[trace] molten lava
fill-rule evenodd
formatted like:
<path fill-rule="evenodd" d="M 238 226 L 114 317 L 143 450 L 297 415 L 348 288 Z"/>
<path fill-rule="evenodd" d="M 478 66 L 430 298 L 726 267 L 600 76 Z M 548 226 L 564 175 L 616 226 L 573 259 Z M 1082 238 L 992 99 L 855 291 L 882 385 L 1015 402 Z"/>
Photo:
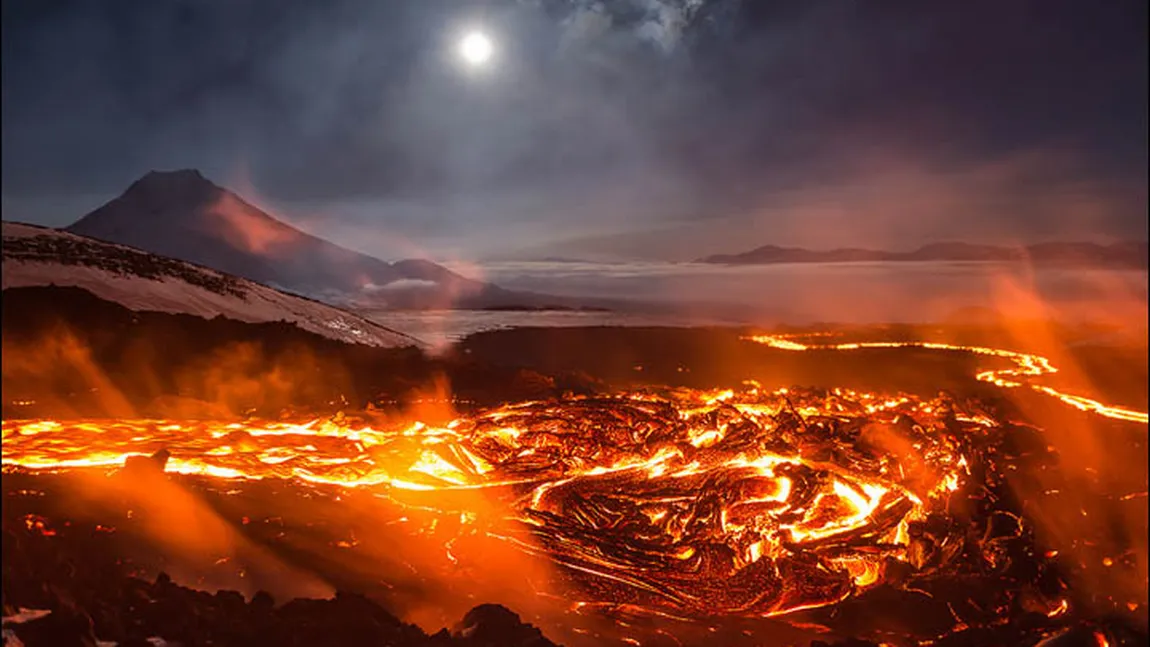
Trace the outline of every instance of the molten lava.
<path fill-rule="evenodd" d="M 169 471 L 229 479 L 291 478 L 322 486 L 379 488 L 402 500 L 402 492 L 481 490 L 523 525 L 523 535 L 505 539 L 528 551 L 546 553 L 596 593 L 593 603 L 626 604 L 682 615 L 774 615 L 835 602 L 881 581 L 884 558 L 904 558 L 908 524 L 944 507 L 947 495 L 959 486 L 966 463 L 943 418 L 954 413 L 948 405 L 838 391 L 760 393 L 754 387 L 741 393 L 678 392 L 662 396 L 640 393 L 607 398 L 517 404 L 434 427 L 417 424 L 395 429 L 353 428 L 331 422 L 222 424 L 160 421 L 4 422 L 3 464 L 33 470 L 122 465 L 129 456 L 169 449 Z M 915 453 L 899 456 L 883 439 L 894 434 Z M 989 424 L 976 415 L 963 417 L 970 434 Z"/>
<path fill-rule="evenodd" d="M 678 617 L 730 616 L 767 617 L 834 604 L 891 580 L 890 569 L 936 575 L 971 567 L 963 539 L 937 522 L 950 512 L 950 498 L 978 474 L 994 471 L 974 445 L 1003 428 L 1003 423 L 974 403 L 854 392 L 844 389 L 762 391 L 753 383 L 741 391 L 632 392 L 616 396 L 515 404 L 460 418 L 438 427 L 418 422 L 386 429 L 334 421 L 217 423 L 134 420 L 65 422 L 8 420 L 3 423 L 3 463 L 6 469 L 43 470 L 121 466 L 129 456 L 170 450 L 167 471 L 226 479 L 290 479 L 319 488 L 370 488 L 395 501 L 473 525 L 493 508 L 520 530 L 496 538 L 558 564 L 587 604 L 643 610 Z M 1045 358 L 1002 350 L 923 343 L 880 343 L 828 345 L 837 350 L 909 346 L 969 352 L 1011 360 L 1012 368 L 980 372 L 977 378 L 1008 389 L 1055 370 Z M 1033 386 L 1079 409 L 1122 420 L 1145 422 L 1147 415 Z M 461 513 L 450 492 L 481 493 L 491 509 Z M 817 348 L 783 337 L 756 337 L 755 341 L 790 350 Z M 995 565 L 992 551 L 976 568 Z"/>
<path fill-rule="evenodd" d="M 798 341 L 805 336 L 763 335 L 748 338 L 752 341 L 780 349 L 797 351 L 914 348 L 971 353 L 982 356 L 1002 358 L 1011 361 L 1011 366 L 999 369 L 980 371 L 975 379 L 1003 388 L 1027 387 L 1033 390 L 1058 399 L 1062 402 L 1077 409 L 1117 420 L 1147 424 L 1150 418 L 1147 413 L 1105 404 L 1085 397 L 1063 393 L 1051 387 L 1025 381 L 1029 379 L 1057 373 L 1058 369 L 1045 357 L 1008 350 L 984 347 L 955 345 L 929 342 L 875 342 L 820 344 L 809 344 Z"/>

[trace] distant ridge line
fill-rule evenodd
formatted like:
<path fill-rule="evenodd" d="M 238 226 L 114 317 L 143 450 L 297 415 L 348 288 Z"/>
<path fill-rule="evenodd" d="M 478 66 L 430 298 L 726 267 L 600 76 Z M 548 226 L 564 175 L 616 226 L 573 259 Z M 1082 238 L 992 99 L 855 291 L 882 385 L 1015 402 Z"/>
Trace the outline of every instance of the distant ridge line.
<path fill-rule="evenodd" d="M 1148 268 L 1148 242 L 1122 242 L 1110 244 L 1101 244 L 1086 242 L 1059 242 L 1041 243 L 1022 246 L 1004 246 L 951 242 L 942 242 L 925 245 L 909 252 L 897 252 L 859 248 L 840 248 L 829 250 L 813 250 L 802 248 L 765 245 L 743 253 L 711 255 L 695 260 L 700 263 L 736 265 L 799 263 L 892 262 L 950 261 L 955 262 L 1024 262 L 1033 264 L 1109 268 Z"/>

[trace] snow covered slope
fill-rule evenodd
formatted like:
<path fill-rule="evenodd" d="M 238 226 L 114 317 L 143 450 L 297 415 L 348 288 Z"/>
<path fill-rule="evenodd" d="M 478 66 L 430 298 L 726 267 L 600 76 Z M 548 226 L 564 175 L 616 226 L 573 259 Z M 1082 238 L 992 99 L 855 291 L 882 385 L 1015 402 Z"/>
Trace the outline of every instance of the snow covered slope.
<path fill-rule="evenodd" d="M 130 247 L 101 241 L 58 230 L 4 221 L 2 225 L 3 247 L 2 288 L 9 288 L 56 285 L 82 288 L 103 299 L 118 303 L 132 310 L 191 314 L 207 318 L 219 316 L 245 322 L 288 321 L 304 330 L 343 342 L 380 347 L 423 346 L 419 340 L 368 321 L 349 312 L 194 264 L 153 254 Z"/>

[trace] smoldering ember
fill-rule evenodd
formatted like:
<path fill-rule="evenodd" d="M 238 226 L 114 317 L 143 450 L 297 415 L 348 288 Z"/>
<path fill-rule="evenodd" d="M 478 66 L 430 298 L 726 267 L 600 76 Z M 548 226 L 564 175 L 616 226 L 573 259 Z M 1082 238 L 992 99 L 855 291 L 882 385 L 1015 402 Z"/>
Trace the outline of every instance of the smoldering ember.
<path fill-rule="evenodd" d="M 1148 253 L 1146 249 L 1146 3 L 876 3 L 641 0 L 126 3 L 115 8 L 16 1 L 4 4 L 2 410 L 2 633 L 4 645 L 631 647 L 1125 646 L 1150 644 Z"/>

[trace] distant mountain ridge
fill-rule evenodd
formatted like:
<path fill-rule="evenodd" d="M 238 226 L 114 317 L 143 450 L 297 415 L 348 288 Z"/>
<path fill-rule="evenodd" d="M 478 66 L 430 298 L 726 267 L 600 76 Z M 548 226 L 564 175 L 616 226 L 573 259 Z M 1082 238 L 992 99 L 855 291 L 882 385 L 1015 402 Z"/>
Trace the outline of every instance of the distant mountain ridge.
<path fill-rule="evenodd" d="M 160 255 L 196 263 L 280 289 L 333 302 L 367 301 L 382 307 L 407 308 L 442 308 L 484 306 L 507 300 L 510 294 L 496 286 L 467 278 L 433 262 L 414 258 L 391 263 L 351 250 L 302 231 L 267 214 L 233 192 L 211 182 L 198 171 L 187 169 L 167 172 L 151 171 L 135 182 L 122 194 L 65 229 L 72 233 L 141 249 Z"/>
<path fill-rule="evenodd" d="M 740 265 L 798 263 L 885 262 L 957 261 L 974 262 L 1028 262 L 1034 264 L 1092 267 L 1146 269 L 1148 265 L 1148 244 L 1144 242 L 1124 242 L 1107 245 L 1078 242 L 1055 242 L 1016 247 L 974 244 L 958 242 L 941 242 L 926 245 L 909 252 L 896 252 L 855 248 L 841 248 L 829 250 L 815 250 L 767 245 L 740 254 L 714 255 L 698 259 L 699 263 Z"/>

